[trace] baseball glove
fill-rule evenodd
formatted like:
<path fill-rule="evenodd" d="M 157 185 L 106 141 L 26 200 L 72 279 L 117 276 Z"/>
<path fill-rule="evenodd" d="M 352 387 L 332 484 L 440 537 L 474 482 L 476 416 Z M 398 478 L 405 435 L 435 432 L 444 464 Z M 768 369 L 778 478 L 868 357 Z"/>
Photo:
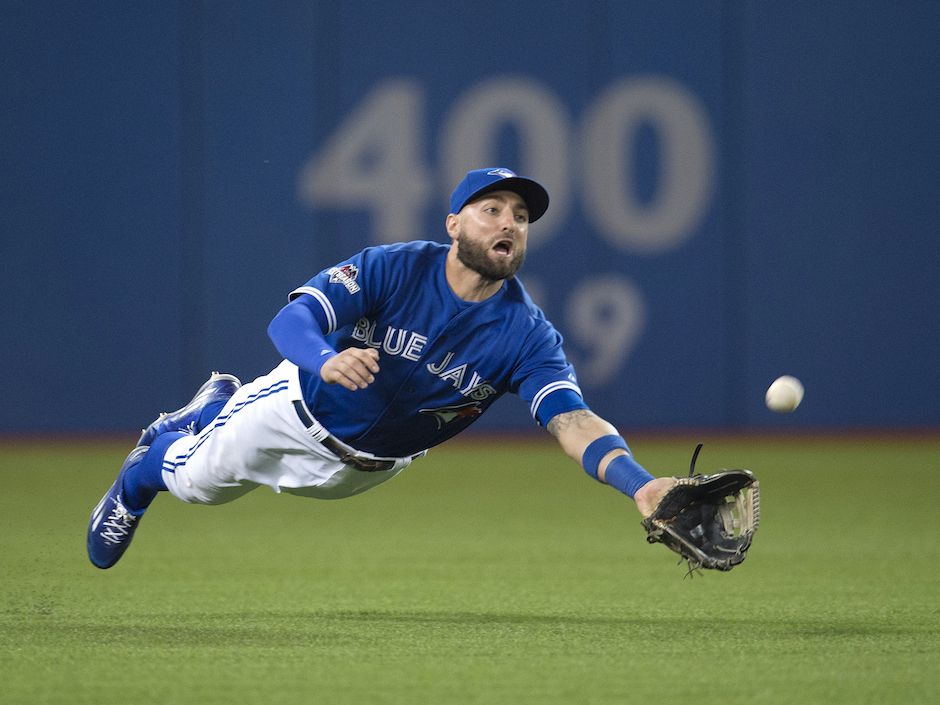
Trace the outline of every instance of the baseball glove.
<path fill-rule="evenodd" d="M 642 521 L 649 543 L 662 543 L 688 561 L 690 573 L 699 568 L 727 571 L 744 561 L 760 520 L 760 497 L 758 481 L 749 470 L 725 470 L 709 475 L 694 475 L 695 462 L 703 444 L 699 443 L 693 454 L 688 478 L 679 478 L 676 485 L 665 494 L 650 516 Z"/>

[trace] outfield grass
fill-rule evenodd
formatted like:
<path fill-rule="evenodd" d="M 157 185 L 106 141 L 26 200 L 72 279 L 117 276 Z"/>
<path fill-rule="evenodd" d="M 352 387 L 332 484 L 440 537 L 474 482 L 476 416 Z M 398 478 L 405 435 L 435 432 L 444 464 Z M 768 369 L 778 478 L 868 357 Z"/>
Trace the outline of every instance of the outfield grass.
<path fill-rule="evenodd" d="M 0 544 L 0 703 L 489 703 L 852 703 L 940 703 L 940 512 L 940 440 L 705 439 L 700 470 L 739 465 L 754 469 L 763 483 L 763 522 L 748 560 L 733 572 L 683 579 L 684 571 L 664 548 L 645 544 L 635 509 L 617 493 L 592 482 L 546 439 L 535 445 L 495 441 L 439 448 L 391 482 L 361 496 L 331 503 L 258 491 L 228 506 L 193 507 L 162 495 L 149 511 L 127 556 L 111 571 L 98 571 L 87 562 L 83 541 L 88 513 L 112 480 L 127 447 L 88 444 L 0 445 L 2 532 Z M 639 459 L 658 474 L 683 471 L 695 439 L 633 440 Z"/>

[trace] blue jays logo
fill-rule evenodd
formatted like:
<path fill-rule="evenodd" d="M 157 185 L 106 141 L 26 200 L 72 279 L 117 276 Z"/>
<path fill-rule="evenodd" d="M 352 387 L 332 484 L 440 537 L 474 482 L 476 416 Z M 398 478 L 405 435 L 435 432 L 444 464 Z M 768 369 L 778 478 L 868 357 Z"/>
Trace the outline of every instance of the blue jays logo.
<path fill-rule="evenodd" d="M 517 176 L 514 172 L 508 169 L 502 168 L 487 171 L 487 175 L 492 175 L 499 176 L 503 178 L 508 178 Z"/>
<path fill-rule="evenodd" d="M 438 430 L 442 429 L 449 423 L 457 419 L 474 419 L 483 413 L 483 411 L 479 402 L 472 402 L 463 404 L 447 406 L 431 409 L 420 409 L 418 413 L 429 414 L 434 416 L 438 424 Z"/>

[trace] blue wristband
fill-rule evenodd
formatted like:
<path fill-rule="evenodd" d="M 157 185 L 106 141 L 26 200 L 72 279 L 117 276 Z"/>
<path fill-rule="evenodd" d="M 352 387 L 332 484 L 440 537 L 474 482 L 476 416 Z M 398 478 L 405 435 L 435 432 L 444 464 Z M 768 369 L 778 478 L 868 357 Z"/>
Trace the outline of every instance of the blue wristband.
<path fill-rule="evenodd" d="M 615 449 L 624 449 L 629 453 L 630 451 L 624 439 L 618 435 L 611 434 L 599 438 L 589 444 L 582 455 L 582 466 L 586 473 L 595 479 L 598 479 L 598 467 L 602 459 L 611 451 Z"/>
<path fill-rule="evenodd" d="M 635 461 L 631 455 L 622 455 L 614 458 L 608 465 L 605 472 L 605 479 L 606 483 L 632 498 L 639 489 L 655 478 Z"/>

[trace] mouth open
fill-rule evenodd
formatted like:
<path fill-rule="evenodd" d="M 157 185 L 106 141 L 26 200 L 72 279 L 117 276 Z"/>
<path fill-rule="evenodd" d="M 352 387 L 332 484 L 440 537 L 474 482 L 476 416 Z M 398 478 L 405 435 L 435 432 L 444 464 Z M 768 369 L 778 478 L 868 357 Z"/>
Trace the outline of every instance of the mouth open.
<path fill-rule="evenodd" d="M 513 251 L 513 242 L 510 240 L 501 240 L 494 244 L 492 249 L 497 255 L 507 257 L 512 255 Z"/>

